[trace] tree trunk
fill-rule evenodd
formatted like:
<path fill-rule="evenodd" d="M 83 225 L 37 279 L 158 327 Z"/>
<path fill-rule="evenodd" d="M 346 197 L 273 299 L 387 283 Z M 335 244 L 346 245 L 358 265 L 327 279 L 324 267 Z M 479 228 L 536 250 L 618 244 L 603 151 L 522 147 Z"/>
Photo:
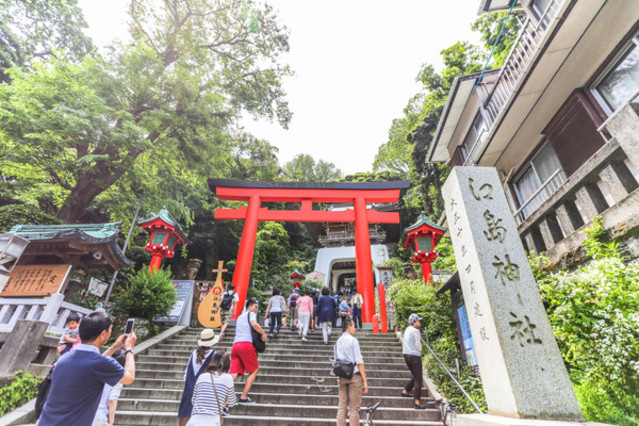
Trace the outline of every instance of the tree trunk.
<path fill-rule="evenodd" d="M 118 170 L 112 173 L 103 167 L 98 167 L 99 172 L 88 172 L 79 176 L 76 184 L 68 195 L 63 204 L 56 217 L 66 224 L 76 223 L 86 212 L 89 204 L 93 199 L 107 189 L 114 183 L 124 174 L 124 170 Z"/>

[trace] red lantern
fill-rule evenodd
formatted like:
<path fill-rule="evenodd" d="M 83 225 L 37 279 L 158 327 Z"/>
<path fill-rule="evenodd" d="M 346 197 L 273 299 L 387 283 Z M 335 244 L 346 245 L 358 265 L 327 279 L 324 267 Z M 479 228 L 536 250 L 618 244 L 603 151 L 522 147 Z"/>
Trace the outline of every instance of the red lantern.
<path fill-rule="evenodd" d="M 293 281 L 295 288 L 299 288 L 301 281 L 304 277 L 303 274 L 302 276 L 296 268 L 293 273 L 293 274 L 290 275 L 290 277 Z"/>
<path fill-rule="evenodd" d="M 184 244 L 188 244 L 189 242 L 184 235 L 177 222 L 167 210 L 163 208 L 160 213 L 140 223 L 143 229 L 147 231 L 150 235 L 149 241 L 144 248 L 152 254 L 152 258 L 149 269 L 152 271 L 158 270 L 161 265 L 163 258 L 172 258 L 174 255 L 174 250 L 177 243 Z"/>
<path fill-rule="evenodd" d="M 422 273 L 426 285 L 432 285 L 432 272 L 431 263 L 437 258 L 438 254 L 434 249 L 441 237 L 446 232 L 446 228 L 440 227 L 432 223 L 423 212 L 418 218 L 417 222 L 404 230 L 406 234 L 403 247 L 412 249 L 412 254 L 411 261 L 414 263 L 422 263 Z"/>

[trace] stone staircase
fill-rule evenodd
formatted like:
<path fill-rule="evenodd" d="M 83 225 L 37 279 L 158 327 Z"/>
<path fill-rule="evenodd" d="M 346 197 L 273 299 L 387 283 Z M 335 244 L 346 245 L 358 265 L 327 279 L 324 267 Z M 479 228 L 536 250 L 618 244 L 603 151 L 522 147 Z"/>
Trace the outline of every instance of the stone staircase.
<path fill-rule="evenodd" d="M 334 343 L 341 334 L 341 329 L 335 329 L 329 345 L 323 345 L 321 329 L 309 333 L 307 342 L 302 342 L 299 335 L 283 328 L 278 339 L 268 343 L 266 352 L 259 355 L 260 370 L 249 395 L 257 404 L 253 406 L 236 406 L 230 409 L 231 416 L 225 418 L 225 425 L 334 425 L 338 402 L 337 380 L 331 373 Z M 142 355 L 137 355 L 135 383 L 125 387 L 119 400 L 115 423 L 119 425 L 176 425 L 178 408 L 183 387 L 182 375 L 189 356 L 194 349 L 201 330 L 191 327 L 155 346 Z M 357 335 L 363 355 L 369 384 L 369 394 L 363 397 L 362 408 L 381 402 L 373 417 L 376 425 L 442 425 L 439 409 L 413 410 L 413 399 L 398 396 L 410 375 L 404 363 L 400 344 L 392 334 L 374 334 L 369 330 L 358 330 Z M 225 341 L 218 343 L 215 348 L 230 353 L 234 329 L 229 327 Z M 244 382 L 237 379 L 235 388 L 239 398 Z"/>

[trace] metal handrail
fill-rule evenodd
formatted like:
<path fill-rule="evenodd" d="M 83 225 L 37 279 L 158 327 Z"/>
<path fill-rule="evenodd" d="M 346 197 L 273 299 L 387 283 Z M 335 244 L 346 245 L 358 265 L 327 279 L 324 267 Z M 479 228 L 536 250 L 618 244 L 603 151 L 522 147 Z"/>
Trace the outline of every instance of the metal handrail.
<path fill-rule="evenodd" d="M 453 381 L 462 393 L 475 409 L 479 414 L 484 414 L 477 404 L 474 401 L 470 395 L 466 392 L 462 386 L 454 377 L 450 372 L 451 371 L 447 368 L 425 340 L 419 335 L 422 342 L 433 356 L 442 368 L 448 375 Z M 425 331 L 427 337 L 428 339 L 428 335 Z"/>

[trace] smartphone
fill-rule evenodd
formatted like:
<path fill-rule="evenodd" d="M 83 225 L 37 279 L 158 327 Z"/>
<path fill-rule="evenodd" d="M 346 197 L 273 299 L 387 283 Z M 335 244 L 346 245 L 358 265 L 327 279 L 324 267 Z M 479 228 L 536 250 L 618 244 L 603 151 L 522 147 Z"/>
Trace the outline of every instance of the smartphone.
<path fill-rule="evenodd" d="M 132 332 L 133 326 L 135 320 L 134 318 L 130 318 L 127 320 L 126 331 L 125 329 L 125 334 L 128 335 Z"/>

